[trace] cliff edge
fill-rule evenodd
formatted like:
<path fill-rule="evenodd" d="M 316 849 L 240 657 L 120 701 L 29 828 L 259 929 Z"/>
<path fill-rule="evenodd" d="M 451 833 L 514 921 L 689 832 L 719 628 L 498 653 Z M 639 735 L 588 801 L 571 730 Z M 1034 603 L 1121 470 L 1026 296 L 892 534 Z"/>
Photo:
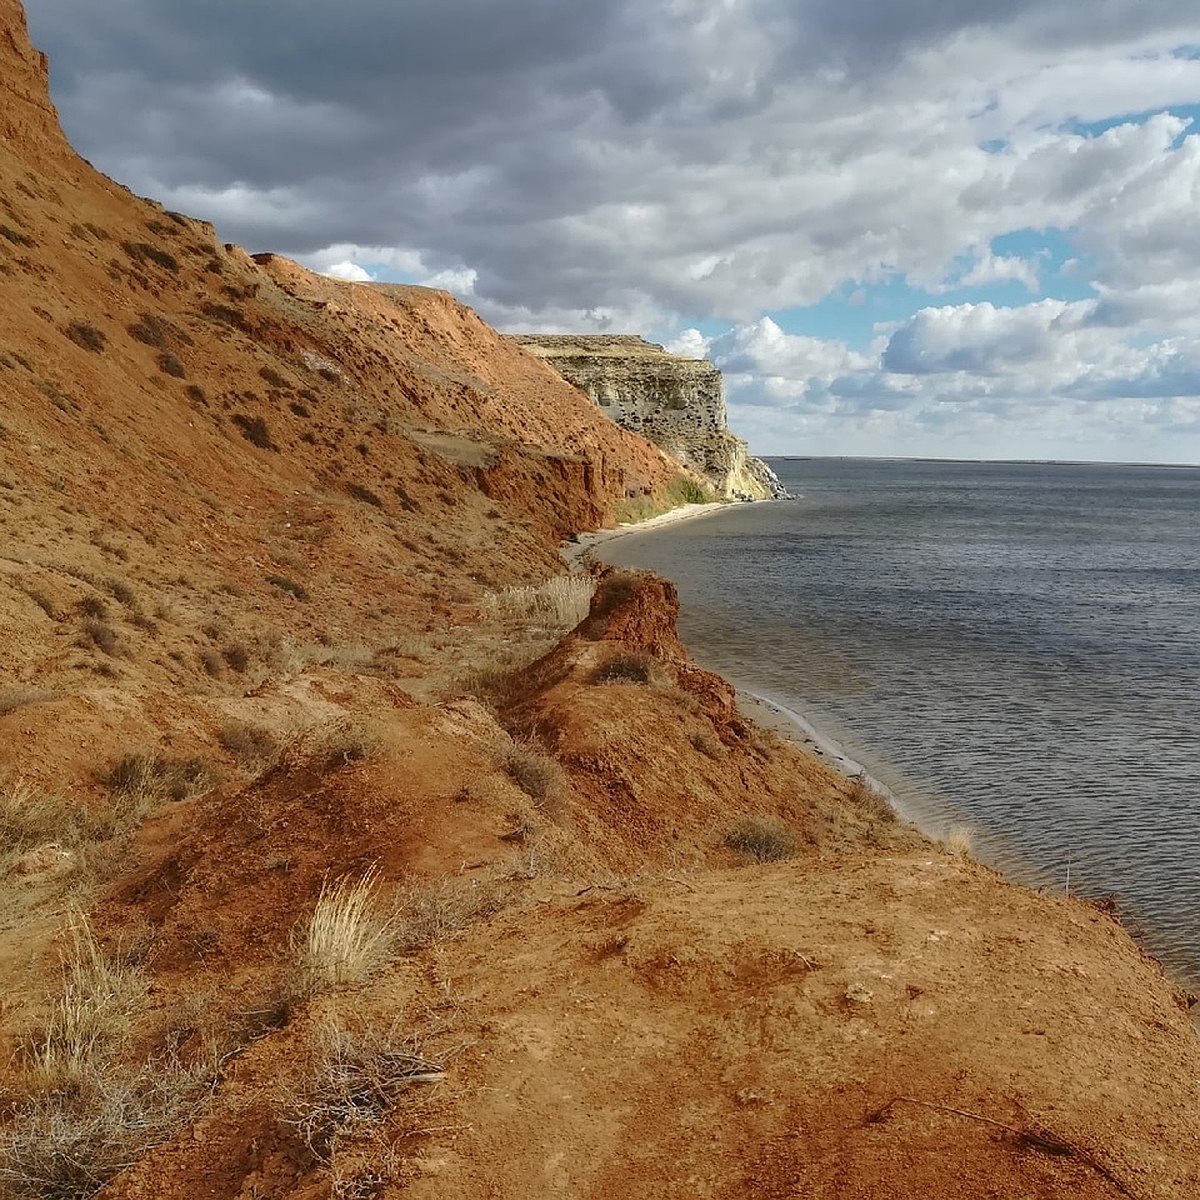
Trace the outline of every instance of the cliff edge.
<path fill-rule="evenodd" d="M 619 425 L 647 438 L 707 480 L 722 499 L 783 498 L 787 494 L 770 468 L 749 453 L 745 442 L 729 432 L 721 371 L 709 361 L 668 354 L 663 347 L 635 335 L 514 334 L 514 339 L 527 350 L 547 361 L 566 379 L 585 393 Z"/>

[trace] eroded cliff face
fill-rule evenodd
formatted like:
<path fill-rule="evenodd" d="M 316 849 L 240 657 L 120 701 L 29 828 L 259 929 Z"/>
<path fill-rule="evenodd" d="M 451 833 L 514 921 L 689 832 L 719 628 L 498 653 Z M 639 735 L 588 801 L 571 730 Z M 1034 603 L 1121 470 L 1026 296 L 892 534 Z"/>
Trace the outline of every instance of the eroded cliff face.
<path fill-rule="evenodd" d="M 781 497 L 786 493 L 773 473 L 764 463 L 748 454 L 746 443 L 729 432 L 721 372 L 709 361 L 668 354 L 663 347 L 633 335 L 554 335 L 516 335 L 515 341 L 553 366 L 562 376 L 582 390 L 618 424 L 653 441 L 691 469 L 708 479 L 721 498 L 760 499 Z"/>

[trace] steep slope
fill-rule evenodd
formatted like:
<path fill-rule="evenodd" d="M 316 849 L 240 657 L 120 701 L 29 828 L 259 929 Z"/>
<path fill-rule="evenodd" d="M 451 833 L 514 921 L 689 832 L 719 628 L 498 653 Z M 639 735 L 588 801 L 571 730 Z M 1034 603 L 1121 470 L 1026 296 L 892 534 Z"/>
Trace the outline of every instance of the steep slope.
<path fill-rule="evenodd" d="M 0 3 L 0 665 L 0 1135 L 0 1197 L 108 1197 L 633 1196 L 1161 1197 L 1198 1195 L 1200 1053 L 1186 1015 L 1157 970 L 1108 915 L 1078 901 L 1040 899 L 924 840 L 866 788 L 744 719 L 728 684 L 691 664 L 675 633 L 675 589 L 649 576 L 618 572 L 527 587 L 559 571 L 558 540 L 606 521 L 621 498 L 670 491 L 678 464 L 608 420 L 550 371 L 441 292 L 344 284 L 218 243 L 211 227 L 133 197 L 80 162 L 62 138 L 15 0 Z"/>

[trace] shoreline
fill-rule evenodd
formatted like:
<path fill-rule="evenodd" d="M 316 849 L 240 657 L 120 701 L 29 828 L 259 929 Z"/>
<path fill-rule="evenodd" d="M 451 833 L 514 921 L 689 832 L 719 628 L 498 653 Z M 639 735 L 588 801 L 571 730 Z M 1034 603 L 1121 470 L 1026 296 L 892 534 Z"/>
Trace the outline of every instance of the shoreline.
<path fill-rule="evenodd" d="M 613 528 L 577 533 L 575 541 L 564 542 L 560 548 L 560 555 L 569 567 L 573 567 L 588 558 L 595 547 L 615 539 L 710 515 L 718 511 L 722 511 L 742 502 L 734 501 L 715 501 L 702 504 L 687 503 L 642 521 L 619 525 Z M 757 504 L 773 502 L 769 500 L 752 501 Z"/>
<path fill-rule="evenodd" d="M 849 779 L 862 777 L 871 788 L 885 799 L 899 820 L 909 823 L 932 842 L 942 844 L 961 831 L 971 842 L 974 830 L 968 824 L 943 826 L 939 830 L 916 814 L 900 801 L 896 793 L 842 747 L 835 737 L 819 729 L 806 714 L 729 675 L 724 674 L 735 690 L 737 707 L 744 717 L 794 743 Z M 728 503 L 682 506 L 644 522 L 579 535 L 579 542 L 564 545 L 563 557 L 572 567 L 588 560 L 595 547 L 629 534 L 651 530 L 680 521 L 704 517 L 719 509 L 728 507 Z M 1170 967 L 1139 939 L 1134 938 L 1141 952 L 1156 962 L 1168 986 L 1185 995 L 1196 994 L 1196 980 L 1184 970 Z M 1007 871 L 992 866 L 1008 881 L 1037 895 L 1064 895 L 1056 891 L 1044 893 L 1043 887 L 1015 878 Z M 1195 1032 L 1200 1036 L 1200 1003 L 1187 1014 Z M 986 860 L 977 858 L 973 846 L 965 851 L 971 859 L 987 866 Z M 1063 898 L 1082 899 L 1078 894 L 1067 892 Z"/>

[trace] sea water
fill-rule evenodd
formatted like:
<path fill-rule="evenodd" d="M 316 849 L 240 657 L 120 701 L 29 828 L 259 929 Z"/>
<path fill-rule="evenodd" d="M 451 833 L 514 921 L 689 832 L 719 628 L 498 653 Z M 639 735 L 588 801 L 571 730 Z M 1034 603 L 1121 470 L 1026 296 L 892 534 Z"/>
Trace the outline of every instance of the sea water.
<path fill-rule="evenodd" d="M 966 825 L 978 856 L 1033 887 L 1115 897 L 1128 925 L 1177 974 L 1200 986 L 1200 733 L 1196 714 L 1200 661 L 1200 468 L 816 459 L 769 460 L 796 499 L 772 504 L 737 504 L 706 518 L 616 540 L 599 550 L 605 561 L 654 569 L 677 582 L 681 599 L 680 633 L 697 659 L 747 689 L 801 713 L 888 787 L 902 812 L 936 835 Z"/>

